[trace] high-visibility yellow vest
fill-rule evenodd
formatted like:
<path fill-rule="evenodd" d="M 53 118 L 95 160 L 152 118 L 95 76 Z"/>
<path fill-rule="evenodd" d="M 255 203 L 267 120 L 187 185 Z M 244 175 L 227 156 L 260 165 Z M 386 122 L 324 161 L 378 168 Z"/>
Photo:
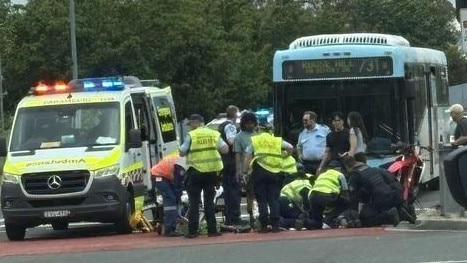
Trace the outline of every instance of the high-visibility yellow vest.
<path fill-rule="evenodd" d="M 318 176 L 315 182 L 311 191 L 313 192 L 330 193 L 339 194 L 341 190 L 340 182 L 339 181 L 339 177 L 341 174 L 340 172 L 332 169 L 328 169 L 328 170 Z"/>
<path fill-rule="evenodd" d="M 270 172 L 275 173 L 279 173 L 282 168 L 282 160 L 283 160 L 281 147 L 282 141 L 281 137 L 277 137 L 265 132 L 251 137 L 252 143 L 254 150 L 254 158 L 258 164 L 263 168 Z"/>
<path fill-rule="evenodd" d="M 303 202 L 302 197 L 300 194 L 300 190 L 301 191 L 305 188 L 311 191 L 312 187 L 309 180 L 307 179 L 297 179 L 282 187 L 280 195 L 286 197 L 287 199 L 300 204 Z"/>
<path fill-rule="evenodd" d="M 297 173 L 297 164 L 295 158 L 294 158 L 290 155 L 284 158 L 283 158 L 281 171 L 285 173 L 290 174 Z"/>
<path fill-rule="evenodd" d="M 201 172 L 217 172 L 223 170 L 223 163 L 220 154 L 217 149 L 217 144 L 221 134 L 217 131 L 203 127 L 200 127 L 196 129 L 189 132 L 191 139 L 191 144 L 190 149 L 188 153 L 187 160 L 187 164 L 193 167 L 197 170 Z"/>

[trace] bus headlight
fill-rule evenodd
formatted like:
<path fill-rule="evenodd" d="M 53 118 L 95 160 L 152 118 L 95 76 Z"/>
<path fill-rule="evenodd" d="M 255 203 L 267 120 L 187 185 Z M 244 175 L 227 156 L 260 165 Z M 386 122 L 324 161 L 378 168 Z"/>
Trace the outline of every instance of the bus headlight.
<path fill-rule="evenodd" d="M 115 165 L 110 166 L 94 171 L 94 177 L 98 178 L 101 177 L 116 176 L 117 176 L 119 172 L 120 166 L 119 164 L 115 164 Z"/>
<path fill-rule="evenodd" d="M 4 172 L 2 178 L 2 183 L 8 183 L 15 184 L 19 184 L 20 180 L 20 176 L 18 175 Z"/>

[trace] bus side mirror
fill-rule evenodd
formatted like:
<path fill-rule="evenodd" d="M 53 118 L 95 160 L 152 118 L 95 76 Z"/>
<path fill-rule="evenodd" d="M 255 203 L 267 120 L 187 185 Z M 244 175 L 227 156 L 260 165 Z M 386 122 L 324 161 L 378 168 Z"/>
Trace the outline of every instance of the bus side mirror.
<path fill-rule="evenodd" d="M 129 133 L 129 140 L 126 144 L 126 149 L 138 148 L 142 147 L 141 131 L 138 129 L 131 129 Z"/>
<path fill-rule="evenodd" d="M 467 147 L 462 147 L 448 154 L 444 160 L 444 168 L 447 184 L 454 200 L 461 206 L 467 209 Z"/>
<path fill-rule="evenodd" d="M 6 157 L 7 155 L 7 145 L 6 138 L 0 138 L 0 157 Z"/>
<path fill-rule="evenodd" d="M 405 83 L 404 95 L 406 99 L 415 99 L 415 81 L 412 79 L 407 79 L 406 78 Z"/>

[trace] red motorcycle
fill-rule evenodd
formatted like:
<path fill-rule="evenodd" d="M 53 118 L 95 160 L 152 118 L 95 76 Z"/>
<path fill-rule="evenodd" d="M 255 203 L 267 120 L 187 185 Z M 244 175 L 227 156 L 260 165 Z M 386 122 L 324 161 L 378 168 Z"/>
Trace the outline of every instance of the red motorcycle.
<path fill-rule="evenodd" d="M 422 149 L 430 151 L 432 150 L 428 147 L 416 146 L 412 144 L 407 144 L 399 143 L 392 146 L 401 151 L 401 156 L 396 157 L 395 161 L 390 164 L 387 170 L 397 178 L 401 185 L 403 192 L 402 191 L 403 204 L 400 210 L 401 219 L 414 224 L 416 220 L 415 205 L 418 201 L 417 199 L 418 189 L 424 165 L 424 163 L 419 154 Z"/>

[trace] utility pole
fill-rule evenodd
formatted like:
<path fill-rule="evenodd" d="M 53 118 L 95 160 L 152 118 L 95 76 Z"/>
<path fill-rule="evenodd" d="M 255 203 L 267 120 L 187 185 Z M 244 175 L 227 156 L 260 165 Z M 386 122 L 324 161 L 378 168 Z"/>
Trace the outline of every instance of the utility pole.
<path fill-rule="evenodd" d="M 74 0 L 69 0 L 69 10 L 70 28 L 71 48 L 72 58 L 73 64 L 72 75 L 73 79 L 77 79 L 78 77 L 78 65 L 77 61 L 76 40 L 75 19 L 75 15 Z"/>

